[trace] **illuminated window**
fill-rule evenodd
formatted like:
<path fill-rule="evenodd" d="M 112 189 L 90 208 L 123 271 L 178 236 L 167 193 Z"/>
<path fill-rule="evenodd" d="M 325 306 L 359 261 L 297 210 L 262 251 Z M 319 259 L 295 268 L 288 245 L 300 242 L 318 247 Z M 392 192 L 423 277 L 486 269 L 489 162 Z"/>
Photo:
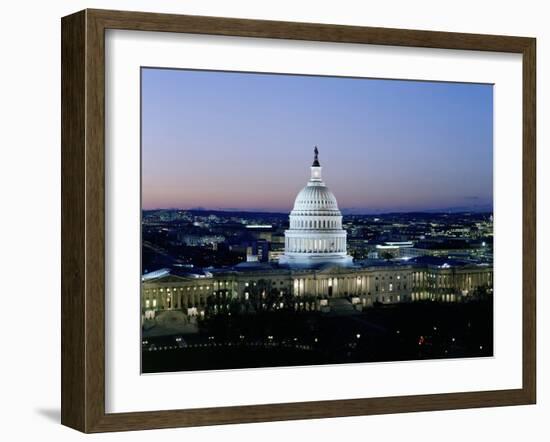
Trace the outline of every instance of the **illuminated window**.
<path fill-rule="evenodd" d="M 155 298 L 153 301 L 153 307 L 156 307 L 157 306 L 157 302 Z"/>
<path fill-rule="evenodd" d="M 389 283 L 389 291 L 393 291 L 393 283 Z"/>
<path fill-rule="evenodd" d="M 149 308 L 150 304 L 150 300 L 147 299 L 145 303 L 146 308 Z"/>

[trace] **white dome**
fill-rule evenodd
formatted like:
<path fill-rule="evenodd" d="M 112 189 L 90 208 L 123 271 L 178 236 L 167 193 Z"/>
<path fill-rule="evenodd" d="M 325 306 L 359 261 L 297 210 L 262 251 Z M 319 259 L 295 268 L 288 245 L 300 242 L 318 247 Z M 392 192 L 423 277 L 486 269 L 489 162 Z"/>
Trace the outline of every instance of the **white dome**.
<path fill-rule="evenodd" d="M 335 197 L 331 191 L 326 186 L 315 183 L 317 185 L 311 185 L 309 184 L 299 192 L 295 200 L 293 212 L 310 211 L 323 211 L 330 210 L 328 211 L 338 210 L 337 202 Z"/>
<path fill-rule="evenodd" d="M 314 161 L 311 167 L 311 177 L 307 184 L 298 194 L 289 217 L 289 229 L 285 231 L 285 254 L 280 258 L 279 263 L 300 267 L 304 266 L 308 267 L 320 264 L 331 263 L 343 265 L 348 265 L 352 263 L 352 257 L 347 254 L 347 233 L 342 227 L 342 215 L 338 208 L 337 201 L 335 197 L 322 180 L 321 173 L 322 169 L 318 160 L 318 151 L 316 147 Z"/>

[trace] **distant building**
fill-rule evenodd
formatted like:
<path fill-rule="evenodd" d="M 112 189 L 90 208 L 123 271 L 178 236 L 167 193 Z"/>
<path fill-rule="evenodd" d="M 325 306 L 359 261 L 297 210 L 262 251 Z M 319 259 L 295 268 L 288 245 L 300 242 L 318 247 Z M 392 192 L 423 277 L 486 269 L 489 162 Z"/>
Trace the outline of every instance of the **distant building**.
<path fill-rule="evenodd" d="M 410 258 L 422 256 L 428 256 L 459 259 L 476 259 L 491 262 L 493 257 L 492 247 L 484 241 L 475 240 L 467 242 L 454 241 L 446 242 L 420 242 L 411 247 L 402 250 L 400 256 Z"/>
<path fill-rule="evenodd" d="M 178 234 L 178 240 L 183 244 L 187 246 L 195 246 L 214 245 L 219 243 L 223 243 L 225 241 L 225 237 L 221 235 L 206 235 L 184 234 Z"/>
<path fill-rule="evenodd" d="M 376 257 L 380 258 L 389 259 L 409 256 L 407 251 L 413 248 L 413 242 L 409 241 L 405 241 L 393 242 L 389 241 L 382 244 L 377 244 L 375 247 L 375 253 Z"/>
<path fill-rule="evenodd" d="M 254 238 L 264 240 L 270 242 L 272 241 L 272 237 L 273 227 L 270 225 L 247 225 L 246 227 L 247 233 L 250 233 Z"/>

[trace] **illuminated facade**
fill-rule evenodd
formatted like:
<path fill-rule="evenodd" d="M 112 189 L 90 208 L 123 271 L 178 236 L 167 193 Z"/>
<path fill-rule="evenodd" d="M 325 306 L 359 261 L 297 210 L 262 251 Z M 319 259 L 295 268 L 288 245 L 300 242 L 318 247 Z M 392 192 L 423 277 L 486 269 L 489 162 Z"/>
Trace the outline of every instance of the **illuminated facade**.
<path fill-rule="evenodd" d="M 328 265 L 318 269 L 286 269 L 275 266 L 265 265 L 250 269 L 237 267 L 230 271 L 217 271 L 202 277 L 165 274 L 142 282 L 142 312 L 149 316 L 159 311 L 176 309 L 190 315 L 203 315 L 208 302 L 221 309 L 226 308 L 230 301 L 246 302 L 253 298 L 268 299 L 276 305 L 279 299 L 292 297 L 295 309 L 319 310 L 330 309 L 330 298 L 347 298 L 357 310 L 375 305 L 430 300 L 441 302 L 460 302 L 469 300 L 481 290 L 491 293 L 493 284 L 493 267 L 482 265 L 434 265 L 427 263 L 404 263 L 391 265 L 375 265 L 345 267 Z"/>

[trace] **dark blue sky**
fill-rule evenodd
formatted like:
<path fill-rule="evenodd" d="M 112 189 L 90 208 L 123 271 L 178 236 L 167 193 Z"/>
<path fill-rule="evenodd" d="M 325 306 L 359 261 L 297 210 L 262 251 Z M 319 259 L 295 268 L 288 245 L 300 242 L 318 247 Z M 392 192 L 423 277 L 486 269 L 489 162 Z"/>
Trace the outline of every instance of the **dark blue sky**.
<path fill-rule="evenodd" d="M 443 210 L 450 208 L 485 208 L 492 206 L 493 106 L 493 89 L 491 85 L 346 78 L 155 69 L 142 69 L 142 146 L 143 208 L 194 207 L 253 210 L 290 211 L 296 194 L 308 180 L 313 146 L 318 144 L 324 180 L 337 197 L 340 208 L 367 213 L 390 211 Z"/>

